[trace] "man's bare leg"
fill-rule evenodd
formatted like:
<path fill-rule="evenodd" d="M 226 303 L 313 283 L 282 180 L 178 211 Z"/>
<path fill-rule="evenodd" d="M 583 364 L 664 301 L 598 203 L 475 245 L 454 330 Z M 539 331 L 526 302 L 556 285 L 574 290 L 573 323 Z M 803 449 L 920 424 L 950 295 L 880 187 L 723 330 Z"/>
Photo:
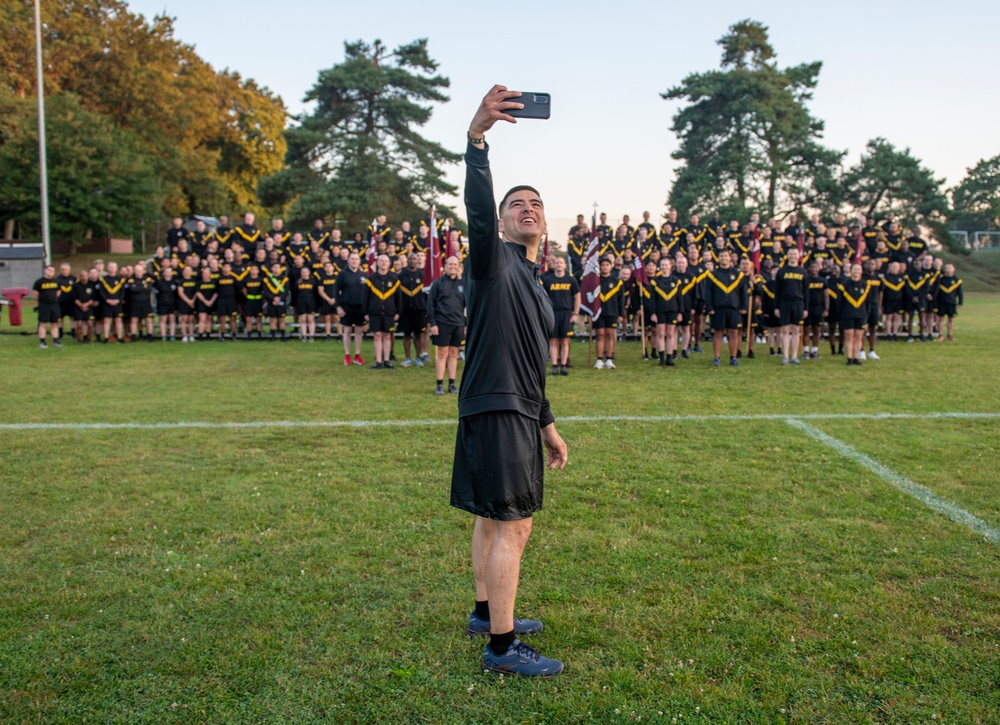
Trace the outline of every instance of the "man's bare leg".
<path fill-rule="evenodd" d="M 494 531 L 493 520 L 477 516 L 474 527 L 472 545 L 472 557 L 476 594 L 476 600 L 480 602 L 489 600 L 486 582 L 486 567 L 490 552 Z"/>
<path fill-rule="evenodd" d="M 514 608 L 519 578 L 521 557 L 531 532 L 532 518 L 492 522 L 493 534 L 485 564 L 485 580 L 490 610 L 490 626 L 492 634 L 505 634 L 514 631 Z"/>

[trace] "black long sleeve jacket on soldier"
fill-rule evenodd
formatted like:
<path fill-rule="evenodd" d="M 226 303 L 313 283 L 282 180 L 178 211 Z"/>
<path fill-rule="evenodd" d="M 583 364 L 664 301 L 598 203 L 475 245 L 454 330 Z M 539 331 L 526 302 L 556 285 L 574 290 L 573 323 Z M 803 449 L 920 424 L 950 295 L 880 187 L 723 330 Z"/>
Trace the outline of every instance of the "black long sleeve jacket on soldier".
<path fill-rule="evenodd" d="M 501 241 L 487 150 L 469 144 L 465 157 L 467 167 L 465 193 L 469 231 L 469 253 L 465 268 L 464 284 L 468 311 L 467 347 L 465 369 L 459 396 L 459 416 L 465 417 L 489 411 L 515 411 L 538 421 L 541 428 L 555 422 L 545 392 L 548 336 L 555 321 L 550 302 L 539 280 L 540 265 L 528 260 L 524 245 Z"/>
<path fill-rule="evenodd" d="M 747 310 L 747 291 L 746 286 L 743 282 L 744 275 L 735 268 L 731 267 L 727 269 L 717 268 L 706 273 L 706 307 L 710 311 L 726 309 Z"/>
<path fill-rule="evenodd" d="M 383 275 L 376 272 L 369 274 L 365 281 L 364 294 L 364 307 L 367 315 L 390 315 L 394 316 L 400 314 L 402 306 L 402 294 L 400 290 L 400 282 L 398 277 L 394 272 L 389 272 Z"/>
<path fill-rule="evenodd" d="M 449 275 L 444 275 L 434 282 L 429 291 L 427 303 L 427 314 L 428 324 L 432 327 L 438 325 L 447 325 L 462 326 L 466 324 L 465 315 L 466 301 L 464 291 L 463 279 L 458 277 L 452 279 Z"/>
<path fill-rule="evenodd" d="M 424 291 L 423 278 L 423 270 L 410 270 L 406 268 L 399 273 L 400 289 L 403 294 L 402 303 L 402 312 L 414 311 L 422 311 L 427 309 L 427 295 Z"/>

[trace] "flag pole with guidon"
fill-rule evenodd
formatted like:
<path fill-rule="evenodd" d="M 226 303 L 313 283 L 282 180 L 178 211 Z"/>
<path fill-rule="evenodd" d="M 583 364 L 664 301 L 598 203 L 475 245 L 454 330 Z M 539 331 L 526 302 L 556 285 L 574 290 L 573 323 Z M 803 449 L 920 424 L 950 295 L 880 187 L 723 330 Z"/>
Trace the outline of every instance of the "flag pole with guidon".
<path fill-rule="evenodd" d="M 581 304 L 580 309 L 590 317 L 590 342 L 588 346 L 588 368 L 592 362 L 592 354 L 594 330 L 594 321 L 600 315 L 601 307 L 599 267 L 598 259 L 599 243 L 599 235 L 596 224 L 596 208 L 592 222 L 591 238 L 583 262 L 583 272 L 581 282 Z"/>

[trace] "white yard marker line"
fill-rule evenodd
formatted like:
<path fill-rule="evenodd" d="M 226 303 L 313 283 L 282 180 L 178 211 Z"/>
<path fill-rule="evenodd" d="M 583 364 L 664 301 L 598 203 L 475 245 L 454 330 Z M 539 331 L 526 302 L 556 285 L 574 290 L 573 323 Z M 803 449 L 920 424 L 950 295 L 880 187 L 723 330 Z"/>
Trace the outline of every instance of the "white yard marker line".
<path fill-rule="evenodd" d="M 457 425 L 457 418 L 442 419 L 404 420 L 288 421 L 258 421 L 234 422 L 190 421 L 147 423 L 125 422 L 53 423 L 0 423 L 0 431 L 65 430 L 69 431 L 114 430 L 234 429 L 275 428 L 369 428 L 392 427 L 424 427 Z M 999 419 L 1000 413 L 933 412 L 929 413 L 885 413 L 863 414 L 842 413 L 789 415 L 775 414 L 664 415 L 642 416 L 617 415 L 567 416 L 556 419 L 559 423 L 626 422 L 652 423 L 663 422 L 763 421 L 816 420 L 966 419 Z"/>
<path fill-rule="evenodd" d="M 787 417 L 787 423 L 832 448 L 846 458 L 871 471 L 900 490 L 916 499 L 931 509 L 946 516 L 953 521 L 963 525 L 993 543 L 1000 543 L 1000 530 L 931 491 L 927 488 L 908 479 L 858 451 L 849 445 L 808 424 L 799 417 Z"/>

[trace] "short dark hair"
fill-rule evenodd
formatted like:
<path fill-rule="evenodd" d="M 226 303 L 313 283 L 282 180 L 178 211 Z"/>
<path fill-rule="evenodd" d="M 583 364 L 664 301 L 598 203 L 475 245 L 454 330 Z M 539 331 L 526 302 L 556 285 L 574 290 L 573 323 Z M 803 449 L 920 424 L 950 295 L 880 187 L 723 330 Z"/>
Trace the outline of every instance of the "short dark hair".
<path fill-rule="evenodd" d="M 518 185 L 507 191 L 500 203 L 499 208 L 502 214 L 507 199 L 513 194 L 517 192 L 527 190 L 533 192 L 540 197 L 540 193 L 533 187 L 529 185 Z"/>

